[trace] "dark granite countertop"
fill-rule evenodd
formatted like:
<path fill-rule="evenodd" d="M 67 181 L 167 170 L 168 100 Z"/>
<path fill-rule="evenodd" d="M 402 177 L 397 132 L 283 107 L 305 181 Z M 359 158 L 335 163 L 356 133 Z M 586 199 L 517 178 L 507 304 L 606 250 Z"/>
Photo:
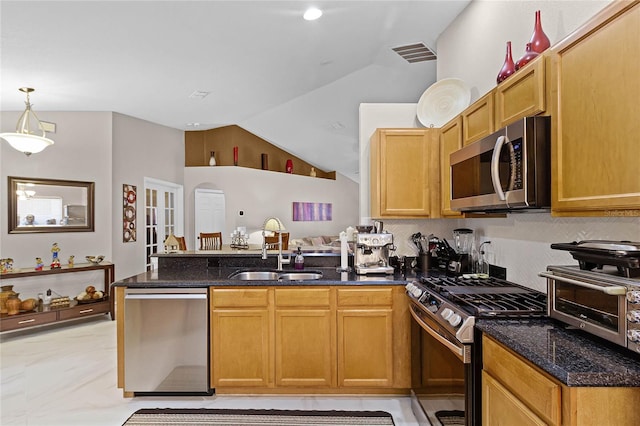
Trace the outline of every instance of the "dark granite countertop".
<path fill-rule="evenodd" d="M 111 286 L 120 286 L 144 288 L 157 287 L 197 287 L 220 286 L 290 286 L 311 285 L 315 286 L 324 285 L 404 285 L 420 276 L 412 271 L 405 274 L 398 272 L 392 275 L 358 275 L 353 272 L 340 272 L 334 267 L 315 267 L 305 268 L 302 272 L 308 272 L 317 271 L 322 272 L 322 278 L 315 280 L 285 281 L 263 280 L 233 280 L 228 277 L 233 273 L 240 270 L 252 270 L 252 268 L 232 267 L 221 267 L 205 269 L 161 270 L 150 271 L 115 282 Z M 298 272 L 288 268 L 284 271 L 293 272 Z"/>
<path fill-rule="evenodd" d="M 566 385 L 576 387 L 640 387 L 640 357 L 629 351 L 599 340 L 574 329 L 570 329 L 552 319 L 524 319 L 520 320 L 478 320 L 476 324 L 478 329 L 528 360 Z"/>

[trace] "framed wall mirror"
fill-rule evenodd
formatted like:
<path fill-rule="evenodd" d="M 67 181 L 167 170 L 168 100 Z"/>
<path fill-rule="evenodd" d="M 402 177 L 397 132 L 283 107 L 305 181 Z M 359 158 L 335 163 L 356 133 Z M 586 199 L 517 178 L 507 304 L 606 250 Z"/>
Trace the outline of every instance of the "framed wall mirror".
<path fill-rule="evenodd" d="M 14 177 L 8 176 L 8 205 L 9 233 L 82 232 L 94 232 L 94 182 Z"/>

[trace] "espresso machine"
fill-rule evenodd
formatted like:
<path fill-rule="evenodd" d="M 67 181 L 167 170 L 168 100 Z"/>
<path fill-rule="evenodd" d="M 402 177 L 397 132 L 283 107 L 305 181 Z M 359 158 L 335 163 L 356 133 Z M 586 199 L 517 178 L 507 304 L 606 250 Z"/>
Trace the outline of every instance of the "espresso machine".
<path fill-rule="evenodd" d="M 354 262 L 356 274 L 360 275 L 371 274 L 394 274 L 394 268 L 389 265 L 389 261 L 390 251 L 396 250 L 393 244 L 393 234 L 384 232 L 386 233 L 358 233 L 356 237 L 356 248 L 354 258 Z"/>

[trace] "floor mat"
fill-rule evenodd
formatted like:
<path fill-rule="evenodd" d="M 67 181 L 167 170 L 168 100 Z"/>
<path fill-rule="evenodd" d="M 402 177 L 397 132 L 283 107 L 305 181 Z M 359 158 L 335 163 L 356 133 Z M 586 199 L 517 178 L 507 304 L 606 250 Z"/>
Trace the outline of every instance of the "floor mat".
<path fill-rule="evenodd" d="M 276 426 L 350 426 L 354 425 L 369 426 L 394 426 L 393 418 L 389 413 L 382 411 L 361 411 L 277 410 L 246 410 L 224 409 L 139 409 L 122 426 L 174 425 L 187 426 L 219 425 L 238 426 L 261 426 L 265 425 Z"/>
<path fill-rule="evenodd" d="M 464 411 L 456 410 L 443 410 L 441 411 L 437 411 L 435 414 L 437 418 L 443 426 L 465 426 L 465 415 Z"/>

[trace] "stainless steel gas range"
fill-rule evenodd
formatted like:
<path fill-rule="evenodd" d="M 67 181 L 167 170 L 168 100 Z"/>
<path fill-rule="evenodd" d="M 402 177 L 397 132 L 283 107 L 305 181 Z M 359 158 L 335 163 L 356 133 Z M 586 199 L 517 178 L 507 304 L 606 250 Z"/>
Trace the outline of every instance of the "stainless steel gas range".
<path fill-rule="evenodd" d="M 546 315 L 547 303 L 545 294 L 511 282 L 494 278 L 472 278 L 439 276 L 435 277 L 429 276 L 406 285 L 406 292 L 410 300 L 410 312 L 418 326 L 454 354 L 464 366 L 465 388 L 464 400 L 466 425 L 480 424 L 481 358 L 480 342 L 476 342 L 474 326 L 477 318 L 541 317 Z M 414 395 L 414 411 L 419 419 L 424 416 L 419 411 L 427 411 L 420 403 L 419 395 Z M 414 360 L 413 365 L 418 365 L 420 361 Z"/>

